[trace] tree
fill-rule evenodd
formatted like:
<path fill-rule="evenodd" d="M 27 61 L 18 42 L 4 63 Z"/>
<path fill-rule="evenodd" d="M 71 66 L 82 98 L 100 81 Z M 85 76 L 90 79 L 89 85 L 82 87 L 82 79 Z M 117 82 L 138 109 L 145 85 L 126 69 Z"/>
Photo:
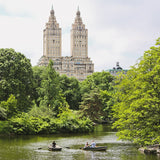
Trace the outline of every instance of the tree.
<path fill-rule="evenodd" d="M 0 120 L 4 120 L 8 118 L 7 117 L 6 110 L 2 107 L 0 107 Z"/>
<path fill-rule="evenodd" d="M 116 120 L 113 126 L 118 129 L 118 135 L 120 139 L 125 139 L 130 140 L 141 145 L 146 145 L 160 143 L 160 98 L 160 43 L 160 39 L 158 39 L 156 45 L 156 46 L 150 48 L 150 50 L 146 51 L 138 64 L 137 64 L 130 70 L 126 76 L 120 77 L 117 82 L 115 98 L 116 102 L 113 108 L 115 113 L 114 112 L 114 116 Z"/>
<path fill-rule="evenodd" d="M 7 101 L 1 101 L 0 105 L 1 111 L 1 113 L 3 113 L 1 117 L 2 119 L 6 119 L 11 118 L 11 117 L 16 115 L 18 113 L 17 106 L 17 101 L 13 95 L 10 95 L 10 96 Z"/>
<path fill-rule="evenodd" d="M 83 98 L 82 99 L 81 106 L 80 104 L 81 113 L 82 113 L 84 117 L 88 117 L 89 118 L 93 121 L 95 122 L 99 121 L 98 122 L 102 120 L 103 115 L 104 115 L 102 102 L 100 98 L 100 92 L 97 88 L 93 90 L 88 94 L 89 93 L 84 94 Z"/>
<path fill-rule="evenodd" d="M 76 78 L 72 77 L 70 78 L 65 75 L 62 75 L 60 78 L 60 88 L 61 88 L 65 98 L 66 98 L 66 100 L 68 103 L 70 107 L 70 109 L 77 110 L 79 109 L 79 104 L 81 100 L 80 85 L 79 81 Z"/>
<path fill-rule="evenodd" d="M 41 86 L 39 90 L 39 94 L 40 96 L 39 101 L 40 99 L 40 105 L 45 107 L 49 109 L 54 112 L 56 116 L 66 108 L 68 107 L 68 104 L 64 98 L 60 88 L 59 79 L 59 75 L 55 70 L 53 67 L 53 62 L 54 61 L 50 60 L 48 65 L 46 69 L 46 72 L 44 72 L 43 78 L 41 82 Z"/>
<path fill-rule="evenodd" d="M 92 95 L 96 94 L 99 102 L 100 106 L 96 106 L 99 104 L 92 104 L 93 110 L 94 112 L 94 106 L 98 114 L 98 116 L 97 121 L 101 122 L 103 120 L 110 122 L 112 115 L 111 107 L 113 104 L 111 103 L 112 98 L 112 94 L 111 94 L 113 91 L 112 82 L 114 78 L 113 77 L 109 72 L 101 71 L 103 72 L 96 72 L 89 76 L 81 83 L 81 93 L 82 97 L 81 108 L 83 112 L 85 107 L 88 111 L 87 114 L 91 109 L 87 108 L 90 107 L 87 105 L 85 106 L 86 100 L 87 97 L 92 97 L 92 103 L 95 103 L 93 99 L 96 98 Z M 94 114 L 95 115 L 96 115 L 95 111 Z M 88 113 L 91 114 L 93 113 Z"/>
<path fill-rule="evenodd" d="M 107 90 L 102 91 L 101 89 L 100 94 L 100 96 L 101 102 L 103 106 L 102 110 L 103 112 L 103 119 L 105 122 L 112 123 L 113 118 L 113 114 L 112 107 L 114 103 L 113 96 L 113 91 L 109 91 L 111 90 L 107 91 Z"/>
<path fill-rule="evenodd" d="M 37 106 L 41 105 L 38 103 L 40 103 L 39 100 L 39 92 L 41 85 L 41 83 L 44 77 L 46 77 L 43 75 L 47 73 L 45 72 L 46 70 L 46 66 L 34 66 L 33 68 L 32 66 L 33 74 L 33 80 L 34 78 L 33 83 L 33 97 Z"/>
<path fill-rule="evenodd" d="M 7 101 L 7 100 L 11 94 L 13 94 L 17 100 L 17 106 L 18 111 L 27 111 L 31 105 L 32 99 L 33 78 L 33 76 L 31 64 L 29 59 L 28 59 L 22 54 L 18 52 L 16 52 L 12 49 L 0 49 L 0 97 L 1 101 Z"/>
<path fill-rule="evenodd" d="M 99 88 L 101 90 L 109 90 L 111 85 L 111 83 L 113 80 L 113 76 L 108 72 L 103 71 L 101 72 L 96 72 L 86 78 L 81 84 L 81 93 L 82 95 L 87 92 L 89 93 L 91 89 L 92 90 L 96 88 Z"/>

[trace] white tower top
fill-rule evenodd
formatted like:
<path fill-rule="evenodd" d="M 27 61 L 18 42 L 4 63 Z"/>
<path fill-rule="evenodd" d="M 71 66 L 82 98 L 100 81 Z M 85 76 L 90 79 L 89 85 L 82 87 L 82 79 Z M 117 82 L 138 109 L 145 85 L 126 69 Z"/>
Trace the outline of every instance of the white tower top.
<path fill-rule="evenodd" d="M 82 21 L 82 19 L 80 15 L 79 6 L 76 13 L 75 21 L 73 25 L 72 23 L 71 36 L 71 56 L 75 57 L 79 57 L 84 58 L 88 57 L 88 31 L 85 27 L 85 26 Z"/>
<path fill-rule="evenodd" d="M 56 20 L 55 14 L 53 8 L 53 4 L 50 12 L 49 21 L 46 23 L 46 27 L 43 32 L 43 56 L 50 57 L 61 57 L 61 27 L 60 29 L 59 25 Z"/>

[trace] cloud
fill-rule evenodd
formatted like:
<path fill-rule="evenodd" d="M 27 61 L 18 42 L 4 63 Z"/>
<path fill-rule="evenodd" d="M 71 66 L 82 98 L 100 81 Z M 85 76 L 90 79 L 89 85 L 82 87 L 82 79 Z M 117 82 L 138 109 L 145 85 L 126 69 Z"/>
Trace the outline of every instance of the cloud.
<path fill-rule="evenodd" d="M 26 57 L 31 59 L 32 65 L 36 65 L 39 59 L 43 54 L 43 29 L 45 28 L 45 24 L 48 20 L 52 3 L 57 21 L 62 29 L 62 52 L 63 56 L 70 56 L 70 32 L 71 26 L 75 19 L 77 8 L 79 5 L 82 19 L 89 33 L 89 56 L 95 64 L 95 71 L 99 71 L 109 69 L 115 66 L 117 61 L 119 61 L 121 66 L 125 69 L 136 63 L 137 59 L 143 55 L 144 51 L 149 49 L 160 35 L 160 21 L 157 20 L 160 18 L 159 10 L 160 2 L 159 0 L 136 0 L 132 1 L 116 0 L 112 1 L 100 0 L 70 0 L 66 1 L 62 0 L 44 0 L 40 1 L 36 0 L 16 0 L 12 1 L 8 0 L 0 0 L 0 19 L 1 23 L 0 30 L 0 48 L 12 48 L 23 53 Z"/>

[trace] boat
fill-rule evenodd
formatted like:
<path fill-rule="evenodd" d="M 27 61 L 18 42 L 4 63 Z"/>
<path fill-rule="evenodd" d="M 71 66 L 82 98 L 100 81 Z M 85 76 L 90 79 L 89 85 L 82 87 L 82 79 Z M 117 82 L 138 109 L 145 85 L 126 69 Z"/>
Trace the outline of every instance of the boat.
<path fill-rule="evenodd" d="M 107 147 L 105 146 L 98 146 L 94 147 L 86 147 L 82 148 L 82 150 L 91 151 L 106 151 Z"/>
<path fill-rule="evenodd" d="M 62 148 L 58 146 L 54 147 L 53 148 L 50 144 L 50 146 L 48 146 L 48 150 L 51 151 L 61 151 L 62 149 Z"/>

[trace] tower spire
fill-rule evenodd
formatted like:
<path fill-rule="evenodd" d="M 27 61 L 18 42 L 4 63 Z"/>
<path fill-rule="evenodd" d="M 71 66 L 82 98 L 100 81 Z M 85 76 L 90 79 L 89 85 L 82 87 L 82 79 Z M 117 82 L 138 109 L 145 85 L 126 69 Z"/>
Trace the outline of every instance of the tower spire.
<path fill-rule="evenodd" d="M 80 16 L 79 6 L 78 5 L 77 12 L 77 16 Z"/>
<path fill-rule="evenodd" d="M 51 12 L 50 10 L 51 15 L 54 15 L 53 5 L 52 3 Z"/>

